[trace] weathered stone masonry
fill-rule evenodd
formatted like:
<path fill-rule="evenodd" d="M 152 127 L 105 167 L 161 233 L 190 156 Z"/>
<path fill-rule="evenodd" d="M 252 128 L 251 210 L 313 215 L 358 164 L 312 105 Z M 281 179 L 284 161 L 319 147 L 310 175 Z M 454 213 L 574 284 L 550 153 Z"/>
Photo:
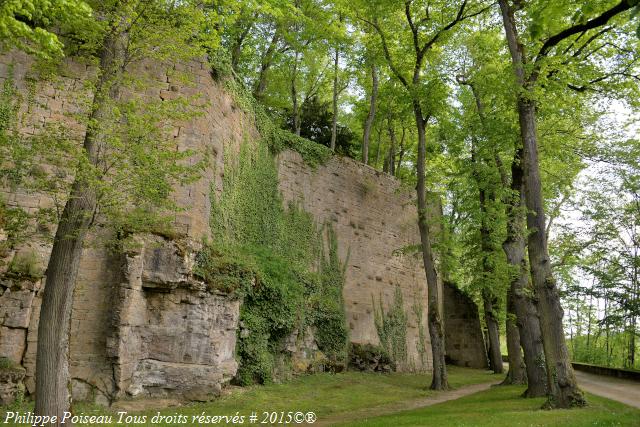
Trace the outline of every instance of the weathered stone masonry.
<path fill-rule="evenodd" d="M 401 287 L 406 312 L 409 318 L 407 338 L 408 367 L 419 370 L 431 370 L 430 343 L 426 321 L 427 317 L 426 281 L 421 258 L 414 254 L 401 255 L 398 251 L 420 242 L 417 230 L 417 213 L 411 189 L 401 187 L 399 181 L 388 175 L 348 158 L 334 157 L 326 164 L 314 169 L 306 165 L 298 153 L 289 151 L 278 156 L 280 188 L 286 202 L 300 203 L 303 209 L 312 214 L 319 223 L 329 222 L 334 228 L 338 237 L 339 256 L 348 262 L 345 285 L 343 293 L 351 342 L 379 344 L 374 322 L 373 303 L 378 304 L 381 298 L 387 308 L 393 301 L 396 286 Z M 427 354 L 421 356 L 418 351 L 419 345 L 419 326 L 413 309 L 417 305 L 423 312 L 423 329 Z"/>
<path fill-rule="evenodd" d="M 222 193 L 223 153 L 234 155 L 244 140 L 258 137 L 249 116 L 234 106 L 232 99 L 210 75 L 207 65 L 196 61 L 176 67 L 195 78 L 194 85 L 186 85 L 172 74 L 173 69 L 145 63 L 135 65 L 135 72 L 149 77 L 152 84 L 145 90 L 144 99 L 155 100 L 200 94 L 208 102 L 204 114 L 178 126 L 173 133 L 177 148 L 208 156 L 209 164 L 200 180 L 175 189 L 175 201 L 185 209 L 175 215 L 176 239 L 150 235 L 134 236 L 137 243 L 128 253 L 114 254 L 97 243 L 89 245 L 83 253 L 73 305 L 70 348 L 74 398 L 106 403 L 124 397 L 179 395 L 199 401 L 214 394 L 236 373 L 235 342 L 241 301 L 210 290 L 192 276 L 193 258 L 203 237 L 209 236 L 210 192 Z M 348 259 L 344 297 L 351 340 L 360 343 L 378 343 L 372 312 L 372 301 L 391 303 L 396 286 L 401 287 L 409 320 L 407 344 L 411 368 L 430 370 L 431 356 L 418 354 L 419 327 L 413 307 L 422 307 L 427 353 L 428 349 L 426 286 L 420 259 L 412 255 L 394 255 L 395 250 L 417 243 L 416 213 L 411 190 L 402 188 L 397 180 L 351 160 L 335 158 L 314 170 L 305 164 L 297 153 L 285 152 L 278 157 L 281 192 L 286 202 L 296 201 L 320 223 L 331 222 L 336 230 L 341 258 Z M 0 356 L 10 358 L 24 373 L 6 375 L 11 381 L 23 374 L 27 393 L 33 393 L 38 319 L 43 280 L 22 280 L 7 274 L 8 263 L 15 257 L 34 253 L 40 270 L 47 264 L 54 227 L 39 227 L 36 235 L 20 247 L 0 254 Z M 14 83 L 27 100 L 29 92 L 35 94 L 34 101 L 21 107 L 22 135 L 38 134 L 49 123 L 62 124 L 80 141 L 85 127 L 77 117 L 85 112 L 91 98 L 85 83 L 95 73 L 92 68 L 67 59 L 61 66 L 60 76 L 52 81 L 37 81 L 30 92 L 27 82 L 32 61 L 22 53 L 0 56 L 0 82 L 7 78 L 12 63 Z M 32 213 L 55 205 L 48 195 L 0 187 L 0 194 L 9 206 L 19 206 Z M 99 226 L 94 233 L 98 237 L 109 232 Z M 0 229 L 0 239 L 7 239 L 4 231 Z"/>

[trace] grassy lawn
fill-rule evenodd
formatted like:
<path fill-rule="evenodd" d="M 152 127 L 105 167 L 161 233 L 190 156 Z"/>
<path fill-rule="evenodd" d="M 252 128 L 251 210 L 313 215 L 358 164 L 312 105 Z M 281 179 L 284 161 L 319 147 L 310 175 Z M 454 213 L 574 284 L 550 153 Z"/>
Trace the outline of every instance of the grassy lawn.
<path fill-rule="evenodd" d="M 524 399 L 519 397 L 525 387 L 510 386 L 508 387 L 494 387 L 490 390 L 422 409 L 407 411 L 388 416 L 378 417 L 354 423 L 339 424 L 343 426 L 402 426 L 475 427 L 560 426 L 564 427 L 595 426 L 640 426 L 640 410 L 606 399 L 591 395 L 587 395 L 589 406 L 581 409 L 548 411 L 540 409 L 545 399 Z"/>
<path fill-rule="evenodd" d="M 187 416 L 191 422 L 192 415 L 199 415 L 203 412 L 209 415 L 234 415 L 237 411 L 242 415 L 249 415 L 253 410 L 259 414 L 265 411 L 299 411 L 303 412 L 312 411 L 321 419 L 330 415 L 407 400 L 415 399 L 431 395 L 435 392 L 427 390 L 432 376 L 425 374 L 404 374 L 396 373 L 387 375 L 349 372 L 338 374 L 319 374 L 300 377 L 288 383 L 234 389 L 230 394 L 209 403 L 200 403 L 179 407 L 167 408 L 159 412 L 168 415 L 179 413 Z M 449 368 L 451 386 L 456 387 L 493 381 L 500 379 L 486 371 L 454 367 Z M 75 409 L 75 414 L 110 414 L 107 409 L 79 404 Z M 135 415 L 147 415 L 149 420 L 158 411 L 150 410 Z M 32 405 L 23 405 L 12 410 L 28 411 L 32 409 Z M 198 425 L 196 422 L 176 425 Z M 0 425 L 6 418 L 2 415 Z M 141 423 L 136 425 L 154 425 Z M 118 425 L 114 423 L 105 425 Z"/>
<path fill-rule="evenodd" d="M 343 415 L 345 420 L 355 411 L 366 413 L 366 408 L 378 408 L 404 401 L 410 401 L 436 394 L 427 390 L 431 375 L 417 374 L 394 374 L 386 375 L 349 372 L 335 375 L 327 374 L 304 376 L 287 383 L 234 389 L 229 393 L 213 402 L 192 404 L 180 407 L 172 407 L 160 410 L 161 415 L 179 414 L 185 417 L 179 422 L 167 422 L 153 423 L 152 418 L 159 411 L 153 410 L 128 414 L 138 417 L 147 416 L 146 421 L 134 424 L 141 426 L 160 425 L 164 426 L 203 425 L 191 418 L 202 414 L 222 416 L 232 416 L 237 413 L 246 417 L 244 424 L 249 424 L 248 416 L 254 411 L 260 416 L 256 424 L 260 424 L 262 411 L 306 412 L 313 411 L 319 420 L 339 420 Z M 523 399 L 519 397 L 524 387 L 495 387 L 490 390 L 422 409 L 406 411 L 345 424 L 351 426 L 489 426 L 493 427 L 508 426 L 640 426 L 640 411 L 606 399 L 589 396 L 589 408 L 564 411 L 544 411 L 539 409 L 544 399 Z M 449 367 L 450 381 L 454 388 L 459 388 L 467 385 L 499 381 L 502 377 L 493 375 L 486 371 Z M 79 404 L 75 409 L 75 414 L 94 415 L 112 415 L 113 422 L 99 425 L 134 425 L 132 421 L 117 423 L 117 413 L 104 408 Z M 0 425 L 28 425 L 4 423 L 6 408 L 0 408 Z M 25 404 L 10 410 L 27 411 L 32 410 L 32 404 Z M 208 425 L 233 425 L 219 420 Z"/>

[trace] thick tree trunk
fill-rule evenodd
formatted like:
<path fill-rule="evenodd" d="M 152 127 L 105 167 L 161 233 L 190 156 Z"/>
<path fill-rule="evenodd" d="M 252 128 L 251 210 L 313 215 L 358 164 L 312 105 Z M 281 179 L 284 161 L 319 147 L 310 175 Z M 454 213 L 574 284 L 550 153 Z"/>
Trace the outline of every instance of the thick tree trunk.
<path fill-rule="evenodd" d="M 369 150 L 371 131 L 375 117 L 379 84 L 377 70 L 377 69 L 374 63 L 371 68 L 372 86 L 372 90 L 370 98 L 370 105 L 368 114 L 365 123 L 363 135 L 362 156 L 362 160 L 364 164 L 368 164 L 369 158 Z M 376 159 L 376 165 L 378 160 Z"/>
<path fill-rule="evenodd" d="M 426 121 L 423 116 L 420 105 L 415 100 L 413 105 L 418 134 L 417 181 L 418 223 L 422 248 L 423 262 L 426 274 L 428 293 L 428 326 L 431 342 L 433 365 L 433 371 L 432 382 L 430 386 L 431 390 L 444 390 L 449 388 L 447 371 L 445 361 L 445 341 L 443 324 L 439 307 L 439 301 L 438 280 L 432 250 L 427 213 L 425 174 L 426 152 Z"/>
<path fill-rule="evenodd" d="M 515 272 L 510 284 L 509 293 L 512 297 L 514 309 L 526 366 L 528 389 L 523 394 L 527 397 L 539 397 L 547 395 L 546 369 L 542 357 L 544 351 L 538 313 L 533 301 L 529 295 L 532 291 L 529 287 L 529 271 L 526 259 L 526 249 L 524 215 L 524 199 L 523 174 L 521 163 L 522 150 L 518 149 L 511 166 L 512 172 L 511 190 L 513 195 L 508 205 L 507 220 L 507 238 L 503 244 L 503 248 L 508 262 L 514 268 Z"/>
<path fill-rule="evenodd" d="M 518 94 L 517 105 L 523 149 L 523 163 L 526 206 L 527 207 L 528 249 L 531 273 L 538 303 L 546 366 L 549 396 L 547 407 L 567 408 L 586 404 L 584 397 L 578 387 L 565 340 L 562 318 L 563 314 L 558 289 L 552 271 L 545 232 L 546 224 L 539 168 L 535 102 L 523 93 Z M 502 11 L 505 32 L 513 62 L 516 81 L 522 90 L 529 92 L 530 83 L 525 76 L 525 63 L 524 49 L 518 38 L 514 14 L 507 0 L 498 0 Z"/>
<path fill-rule="evenodd" d="M 74 290 L 84 243 L 96 209 L 96 194 L 92 184 L 85 173 L 78 172 L 59 222 L 46 272 L 46 279 L 39 319 L 38 338 L 36 361 L 36 391 L 35 414 L 40 415 L 57 416 L 58 423 L 53 425 L 61 425 L 63 413 L 70 410 L 69 341 L 70 321 Z M 100 73 L 92 106 L 88 128 L 85 135 L 83 146 L 88 160 L 94 166 L 100 162 L 101 134 L 101 127 L 110 115 L 111 102 L 118 98 L 120 79 L 124 64 L 125 42 L 125 34 L 113 32 L 105 38 L 100 59 Z M 66 426 L 73 425 L 68 422 Z"/>
<path fill-rule="evenodd" d="M 339 49 L 335 48 L 334 67 L 333 90 L 332 109 L 333 107 L 332 130 L 330 144 L 330 150 L 335 151 L 336 146 L 337 132 L 338 110 L 338 87 L 339 57 Z"/>
<path fill-rule="evenodd" d="M 530 101 L 520 97 L 518 101 L 518 109 L 523 142 L 525 195 L 527 210 L 527 227 L 529 232 L 528 249 L 532 278 L 536 292 L 547 370 L 547 380 L 550 393 L 549 406 L 563 408 L 585 405 L 585 399 L 578 387 L 566 344 L 562 319 L 563 314 L 557 285 L 552 273 L 545 234 L 545 220 L 537 148 L 536 120 L 535 107 Z"/>
<path fill-rule="evenodd" d="M 515 302 L 513 294 L 510 289 L 507 293 L 507 304 L 506 331 L 508 355 L 509 368 L 506 379 L 501 383 L 504 385 L 518 385 L 527 384 L 526 368 L 521 349 L 520 336 L 516 319 Z"/>

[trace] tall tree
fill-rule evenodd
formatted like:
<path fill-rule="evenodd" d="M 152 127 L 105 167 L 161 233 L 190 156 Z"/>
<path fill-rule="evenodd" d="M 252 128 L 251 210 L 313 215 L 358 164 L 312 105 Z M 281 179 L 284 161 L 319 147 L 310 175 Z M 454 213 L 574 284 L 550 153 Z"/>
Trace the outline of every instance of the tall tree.
<path fill-rule="evenodd" d="M 134 100 L 119 99 L 127 67 L 133 61 L 146 57 L 179 60 L 187 60 L 203 53 L 202 47 L 215 45 L 195 36 L 201 25 L 211 24 L 202 8 L 183 1 L 178 7 L 161 2 L 115 0 L 95 4 L 103 37 L 97 48 L 98 74 L 81 156 L 77 161 L 74 181 L 59 221 L 46 271 L 46 280 L 39 320 L 36 366 L 36 415 L 56 415 L 59 426 L 64 412 L 70 409 L 69 336 L 72 301 L 81 255 L 90 229 L 98 216 L 110 216 L 116 221 L 122 220 L 127 211 L 140 217 L 155 218 L 154 212 L 173 206 L 169 200 L 171 182 L 179 182 L 189 174 L 189 168 L 179 165 L 190 153 L 177 154 L 173 143 L 163 139 L 162 128 L 152 117 L 170 119 L 177 116 L 172 110 L 146 103 L 144 112 Z M 161 46 L 154 43 L 163 38 L 173 43 Z M 198 48 L 188 47 L 191 42 Z M 207 39 L 215 34 L 210 32 Z"/>
<path fill-rule="evenodd" d="M 527 225 L 529 232 L 528 249 L 531 272 L 538 300 L 549 391 L 548 406 L 562 408 L 585 405 L 585 399 L 577 384 L 565 340 L 562 320 L 563 314 L 557 285 L 552 271 L 546 235 L 546 220 L 542 192 L 538 151 L 537 118 L 535 90 L 543 72 L 550 72 L 544 67 L 546 60 L 560 43 L 606 25 L 610 19 L 634 6 L 633 2 L 625 0 L 601 12 L 594 17 L 587 18 L 583 15 L 579 22 L 560 30 L 557 30 L 538 47 L 534 56 L 530 56 L 525 48 L 515 15 L 516 10 L 523 8 L 525 4 L 519 1 L 499 0 L 499 4 L 518 89 L 517 105 L 523 149 L 523 165 L 526 206 L 528 210 Z M 537 27 L 529 29 L 538 43 L 541 36 L 540 29 L 544 22 L 532 20 Z"/>
<path fill-rule="evenodd" d="M 396 2 L 375 3 L 371 17 L 360 16 L 360 19 L 368 23 L 378 34 L 387 63 L 394 77 L 400 82 L 407 92 L 412 106 L 418 138 L 418 146 L 416 167 L 417 179 L 417 191 L 418 225 L 421 239 L 423 262 L 427 278 L 428 294 L 428 322 L 433 360 L 433 374 L 431 389 L 441 390 L 449 388 L 445 360 L 444 328 L 439 307 L 438 276 L 435 265 L 430 232 L 427 217 L 426 183 L 425 170 L 427 149 L 426 128 L 432 112 L 425 108 L 424 91 L 425 62 L 435 46 L 455 27 L 462 22 L 483 12 L 485 8 L 478 2 L 474 2 L 475 9 L 471 10 L 467 0 L 461 2 L 453 7 L 447 2 L 437 3 L 409 0 L 404 2 L 403 6 L 399 11 Z M 411 61 L 407 64 L 406 60 L 397 61 L 392 50 L 398 41 L 398 37 L 393 37 L 394 46 L 389 44 L 391 31 L 401 36 L 408 35 L 399 43 L 409 42 L 412 49 Z M 394 19 L 403 12 L 405 22 L 401 23 Z M 437 10 L 438 18 L 432 16 L 432 8 Z M 411 70 L 407 76 L 406 65 Z"/>

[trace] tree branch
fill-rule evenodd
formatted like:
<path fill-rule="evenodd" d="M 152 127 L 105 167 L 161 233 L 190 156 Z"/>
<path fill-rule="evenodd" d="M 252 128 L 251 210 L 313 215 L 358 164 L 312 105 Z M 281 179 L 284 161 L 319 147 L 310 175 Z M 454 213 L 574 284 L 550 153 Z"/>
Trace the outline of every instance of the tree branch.
<path fill-rule="evenodd" d="M 566 39 L 576 34 L 600 27 L 607 24 L 613 17 L 634 7 L 630 0 L 622 0 L 619 4 L 607 10 L 600 15 L 581 24 L 577 24 L 562 31 L 547 39 L 534 59 L 534 68 L 532 73 L 529 78 L 529 82 L 535 82 L 538 78 L 543 59 L 547 57 L 549 53 L 553 48 Z"/>
<path fill-rule="evenodd" d="M 380 36 L 383 48 L 384 55 L 392 72 L 398 78 L 405 88 L 409 89 L 409 83 L 407 79 L 400 72 L 395 65 L 388 47 L 386 36 L 376 21 L 372 21 L 365 19 L 367 18 L 357 17 L 362 21 L 368 24 L 375 29 Z"/>

